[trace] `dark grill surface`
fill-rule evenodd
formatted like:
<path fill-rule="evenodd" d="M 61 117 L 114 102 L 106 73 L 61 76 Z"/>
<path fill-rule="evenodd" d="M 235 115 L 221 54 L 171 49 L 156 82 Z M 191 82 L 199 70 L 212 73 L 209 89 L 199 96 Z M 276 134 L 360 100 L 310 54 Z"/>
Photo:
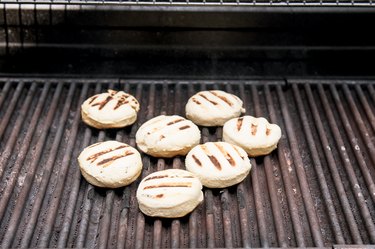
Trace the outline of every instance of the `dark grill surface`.
<path fill-rule="evenodd" d="M 340 245 L 375 245 L 375 135 L 375 92 L 373 82 L 300 80 L 290 81 L 236 81 L 226 82 L 94 80 L 42 79 L 27 80 L 7 78 L 0 81 L 0 220 L 0 247 L 85 247 L 89 248 L 210 247 L 327 247 L 344 248 Z M 115 139 L 135 146 L 135 134 L 139 126 L 151 117 L 162 114 L 184 114 L 184 107 L 188 97 L 202 89 L 222 89 L 236 94 L 244 100 L 248 115 L 265 117 L 281 126 L 283 134 L 277 150 L 268 156 L 251 159 L 253 167 L 249 176 L 239 185 L 224 189 L 204 189 L 205 200 L 192 214 L 180 219 L 158 219 L 146 217 L 138 210 L 135 192 L 138 184 L 142 178 L 155 171 L 168 168 L 184 168 L 184 158 L 158 159 L 143 155 L 144 168 L 141 177 L 129 186 L 115 190 L 99 189 L 88 184 L 81 176 L 76 158 L 83 148 L 98 141 Z M 79 108 L 85 98 L 109 88 L 124 90 L 134 95 L 141 102 L 141 110 L 136 124 L 124 129 L 101 131 L 89 128 L 81 120 Z M 221 140 L 222 128 L 202 128 L 202 142 Z"/>

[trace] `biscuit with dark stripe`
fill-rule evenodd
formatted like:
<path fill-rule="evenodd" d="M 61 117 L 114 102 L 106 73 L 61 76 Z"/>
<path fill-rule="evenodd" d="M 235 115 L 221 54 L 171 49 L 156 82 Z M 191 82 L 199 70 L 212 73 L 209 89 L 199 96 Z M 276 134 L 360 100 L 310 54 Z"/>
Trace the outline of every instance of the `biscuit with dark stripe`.
<path fill-rule="evenodd" d="M 84 149 L 80 154 L 78 158 L 80 169 L 82 174 L 87 181 L 93 185 L 100 187 L 113 188 L 122 187 L 128 185 L 138 178 L 142 169 L 142 161 L 139 152 L 134 148 L 126 144 L 115 141 L 107 141 L 94 144 Z"/>
<path fill-rule="evenodd" d="M 187 170 L 191 172 L 199 178 L 204 186 L 212 188 L 222 188 L 234 185 L 240 182 L 249 174 L 251 167 L 250 161 L 245 151 L 241 148 L 235 145 L 223 142 L 207 142 L 209 143 L 202 144 L 195 147 L 190 151 L 186 157 L 185 164 Z"/>
<path fill-rule="evenodd" d="M 243 107 L 243 103 L 241 99 L 234 95 L 223 91 L 217 90 L 211 90 L 207 91 L 203 91 L 199 92 L 193 96 L 189 99 L 186 105 L 186 117 L 194 122 L 195 124 L 205 126 L 221 126 L 228 120 L 235 117 L 239 117 L 239 116 L 246 111 Z"/>
<path fill-rule="evenodd" d="M 97 94 L 89 98 L 82 104 L 81 109 L 81 115 L 84 122 L 88 125 L 98 129 L 116 128 L 120 128 L 128 126 L 132 124 L 136 121 L 137 117 L 137 113 L 140 108 L 138 101 L 131 95 L 122 91 L 109 90 L 105 93 Z"/>
<path fill-rule="evenodd" d="M 172 218 L 182 217 L 194 210 L 203 200 L 202 185 L 197 177 L 187 171 L 179 169 L 169 169 L 166 170 L 155 172 L 145 177 L 141 182 L 138 187 L 136 195 L 140 210 L 145 214 L 149 216 Z"/>
<path fill-rule="evenodd" d="M 225 141 L 237 145 L 241 147 L 247 152 L 249 156 L 255 157 L 257 156 L 266 155 L 272 152 L 277 146 L 277 144 L 281 137 L 281 130 L 279 126 L 275 124 L 270 124 L 266 119 L 261 117 L 257 118 L 250 116 L 244 116 L 240 118 L 235 118 L 228 121 L 224 124 L 223 131 L 223 141 Z"/>
<path fill-rule="evenodd" d="M 200 131 L 194 123 L 178 115 L 168 116 L 161 115 L 151 119 L 144 123 L 138 130 L 136 134 L 136 142 L 139 149 L 145 153 L 155 157 L 173 157 L 179 155 L 186 155 L 190 149 L 200 143 Z"/>

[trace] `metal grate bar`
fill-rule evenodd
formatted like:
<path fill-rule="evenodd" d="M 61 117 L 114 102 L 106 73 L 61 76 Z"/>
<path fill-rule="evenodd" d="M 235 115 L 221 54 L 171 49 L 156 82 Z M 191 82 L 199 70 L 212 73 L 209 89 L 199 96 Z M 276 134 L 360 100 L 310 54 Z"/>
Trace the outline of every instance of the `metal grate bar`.
<path fill-rule="evenodd" d="M 264 159 L 265 171 L 267 180 L 267 184 L 270 194 L 272 209 L 272 213 L 275 220 L 275 227 L 278 238 L 278 242 L 281 247 L 287 247 L 287 236 L 285 230 L 285 226 L 282 221 L 283 221 L 282 214 L 280 211 L 282 209 L 278 199 L 277 192 L 277 186 L 274 180 L 274 176 L 275 176 L 273 167 L 271 159 L 269 157 L 265 157 Z M 256 107 L 255 114 L 257 116 L 267 116 L 259 108 L 260 105 L 259 101 L 254 101 L 255 107 Z M 265 88 L 265 93 L 268 99 L 270 99 L 270 95 L 269 88 Z"/>
<path fill-rule="evenodd" d="M 59 145 L 60 144 L 65 126 L 65 121 L 69 113 L 70 105 L 73 95 L 75 89 L 72 86 L 69 90 L 69 96 L 67 99 L 67 103 L 65 106 L 61 121 L 59 128 L 56 133 L 56 135 L 51 148 L 50 155 L 45 166 L 43 172 L 37 172 L 35 176 L 32 174 L 26 176 L 27 182 L 30 182 L 30 187 L 33 178 L 35 177 L 36 181 L 35 180 L 36 184 L 41 184 L 37 187 L 38 189 L 38 194 L 35 198 L 30 213 L 28 214 L 29 218 L 28 222 L 22 231 L 23 237 L 20 243 L 20 247 L 25 247 L 29 244 L 34 231 L 33 230 L 36 225 L 36 221 L 38 217 L 40 208 L 43 200 L 45 196 L 46 190 L 55 160 L 57 156 Z M 27 184 L 21 191 L 20 195 L 25 196 L 24 201 L 17 204 L 19 208 L 20 207 L 25 206 L 26 197 L 29 191 Z M 16 218 L 15 214 L 13 217 Z M 48 224 L 45 225 L 48 227 Z"/>
<path fill-rule="evenodd" d="M 22 81 L 17 87 L 11 100 L 10 101 L 8 107 L 7 105 L 7 110 L 5 114 L 2 118 L 0 124 L 0 137 L 1 139 L 7 126 L 11 116 L 15 108 L 23 89 L 24 85 L 24 84 Z"/>
<path fill-rule="evenodd" d="M 314 241 L 315 246 L 319 247 L 323 247 L 323 241 L 319 224 L 314 208 L 313 200 L 312 200 L 308 184 L 305 171 L 303 165 L 302 159 L 299 152 L 298 146 L 298 142 L 294 134 L 294 129 L 295 129 L 292 125 L 293 123 L 288 110 L 287 107 L 286 99 L 282 91 L 280 86 L 277 86 L 277 92 L 280 100 L 281 108 L 282 112 L 285 120 L 288 139 L 292 150 L 292 155 L 294 160 L 295 168 L 297 174 L 298 180 L 302 193 L 302 197 L 304 201 L 308 219 Z"/>
<path fill-rule="evenodd" d="M 255 202 L 257 213 L 257 217 L 259 224 L 259 230 L 260 242 L 261 242 L 260 246 L 265 247 L 269 247 L 269 244 L 267 236 L 268 233 L 265 218 L 265 212 L 263 208 L 264 203 L 263 202 L 261 197 L 262 195 L 260 189 L 261 186 L 258 179 L 258 171 L 259 167 L 258 167 L 256 162 L 255 159 L 251 159 L 251 163 L 253 167 L 252 169 L 252 173 L 251 177 L 253 185 L 255 198 Z M 253 100 L 253 103 L 255 107 L 255 114 L 260 113 L 259 105 L 258 92 L 254 84 L 251 88 L 251 96 Z"/>
<path fill-rule="evenodd" d="M 11 133 L 3 151 L 1 155 L 0 162 L 0 178 L 2 177 L 5 166 L 8 160 L 12 153 L 13 148 L 17 139 L 17 135 L 19 134 L 23 124 L 26 117 L 26 115 L 29 110 L 30 104 L 31 102 L 36 89 L 36 84 L 33 84 L 29 91 L 27 96 L 20 110 L 19 116 L 13 126 L 13 129 Z"/>
<path fill-rule="evenodd" d="M 26 156 L 27 150 L 31 143 L 32 137 L 34 133 L 37 123 L 40 117 L 47 94 L 50 86 L 49 84 L 44 84 L 43 91 L 39 99 L 38 103 L 31 120 L 29 124 L 29 128 L 26 134 L 22 139 L 22 145 L 20 149 L 20 153 L 17 154 L 17 158 L 13 165 L 12 170 L 13 174 L 17 176 L 21 169 L 24 160 Z M 2 153 L 1 162 L 0 160 L 1 177 L 6 170 L 8 161 L 11 156 L 12 155 L 8 155 L 8 151 L 12 152 L 11 151 L 11 146 L 7 144 L 7 145 Z M 8 179 L 7 185 L 1 187 L 2 193 L 7 190 L 9 194 L 10 190 L 14 187 L 15 183 L 15 178 L 11 178 L 13 179 Z M 3 205 L 5 206 L 7 201 L 6 196 L 2 196 L 4 203 L 0 205 L 1 209 L 0 210 L 0 220 L 2 219 L 4 214 L 4 210 Z M 11 138 L 9 143 L 13 143 L 13 138 Z M 5 188 L 10 185 L 9 189 Z M 13 135 L 15 134 L 10 134 Z"/>
<path fill-rule="evenodd" d="M 31 170 L 27 175 L 25 179 L 25 184 L 22 189 L 19 195 L 21 197 L 15 207 L 21 210 L 25 203 L 34 179 L 35 179 L 34 184 L 37 184 L 38 191 L 38 195 L 34 197 L 34 201 L 31 208 L 26 210 L 31 210 L 29 214 L 27 215 L 29 218 L 28 222 L 21 233 L 24 234 L 20 243 L 20 247 L 25 247 L 30 243 L 31 237 L 33 233 L 36 226 L 36 220 L 38 216 L 40 210 L 41 204 L 45 196 L 46 189 L 57 155 L 59 148 L 60 143 L 63 135 L 66 122 L 70 110 L 70 106 L 73 96 L 75 90 L 75 86 L 71 86 L 69 90 L 68 96 L 66 100 L 59 124 L 59 128 L 58 128 L 50 149 L 50 153 L 42 172 Z M 17 215 L 13 215 L 12 219 L 18 219 L 21 217 Z M 39 160 L 36 160 L 36 165 L 31 168 L 36 169 L 39 162 Z"/>
<path fill-rule="evenodd" d="M 1 90 L 2 90 L 0 96 L 0 108 L 1 108 L 4 101 L 6 97 L 7 96 L 11 86 L 11 82 L 7 81 Z"/>
<path fill-rule="evenodd" d="M 238 185 L 237 193 L 239 206 L 240 231 L 241 229 L 242 243 L 243 247 L 249 248 L 251 244 L 250 237 L 247 231 L 250 231 L 250 227 L 247 221 L 246 217 L 249 211 L 248 209 L 247 211 L 247 206 L 244 199 L 245 199 L 246 188 L 243 183 L 242 183 Z M 245 86 L 241 84 L 239 87 L 239 92 L 240 92 L 239 96 L 243 101 L 244 99 L 244 103 L 247 103 L 246 99 Z"/>
<path fill-rule="evenodd" d="M 47 138 L 49 128 L 51 125 L 55 111 L 57 107 L 59 97 L 62 90 L 62 84 L 60 84 L 57 89 L 54 96 L 54 100 L 47 115 L 47 118 L 44 124 L 43 131 L 40 137 L 36 146 L 37 149 L 34 152 L 32 156 L 31 164 L 28 168 L 28 181 L 25 180 L 21 186 L 19 191 L 23 190 L 22 186 L 26 186 L 24 191 L 19 194 L 16 204 L 14 204 L 14 208 L 11 220 L 9 222 L 9 226 L 2 242 L 2 247 L 6 248 L 10 247 L 18 225 L 20 215 L 24 209 L 24 203 L 27 197 L 28 191 L 32 182 L 32 178 L 34 175 L 40 158 L 42 154 L 43 148 Z M 24 157 L 20 157 L 19 163 L 16 163 L 16 173 L 12 175 L 7 184 L 5 190 L 1 193 L 5 193 L 2 197 L 2 201 L 0 204 L 0 217 L 3 218 L 5 210 L 14 188 L 16 183 L 19 171 L 21 168 Z M 26 150 L 29 148 L 25 147 L 24 149 Z M 20 155 L 24 155 L 27 153 L 23 153 Z"/>
<path fill-rule="evenodd" d="M 365 143 L 366 148 L 369 150 L 369 155 L 374 165 L 375 163 L 375 148 L 373 143 L 370 138 L 369 132 L 366 127 L 364 120 L 361 115 L 356 105 L 348 87 L 348 86 L 344 85 L 343 88 L 345 96 L 349 104 L 349 106 L 355 118 L 356 124 L 360 130 L 360 134 Z M 360 94 L 359 96 L 361 104 L 365 107 L 365 110 L 369 117 L 374 119 L 370 110 L 366 109 L 366 107 L 369 108 L 368 104 L 365 99 L 364 93 L 361 92 L 360 85 L 356 87 L 356 92 Z M 366 180 L 370 186 L 370 192 L 372 188 L 372 193 L 375 193 L 374 188 L 374 184 L 370 176 L 367 173 Z M 357 158 L 360 162 L 364 162 L 364 158 L 360 153 L 356 153 Z M 352 129 L 348 126 L 347 130 L 348 136 L 354 137 Z M 347 115 L 343 114 L 342 117 L 345 123 L 348 123 L 348 119 Z M 367 167 L 367 165 L 363 165 L 360 167 Z M 372 195 L 374 201 L 375 195 Z M 371 124 L 371 120 L 369 123 Z M 375 124 L 371 125 L 375 126 Z"/>
<path fill-rule="evenodd" d="M 48 202 L 50 207 L 49 212 L 46 217 L 45 222 L 44 229 L 41 235 L 40 242 L 40 247 L 48 247 L 49 238 L 55 221 L 59 203 L 64 186 L 67 172 L 69 166 L 71 162 L 70 161 L 72 157 L 74 145 L 75 145 L 81 116 L 79 111 L 76 111 L 74 118 L 70 135 L 69 140 L 67 144 L 67 148 L 60 166 L 60 170 L 58 176 L 58 181 L 51 197 L 51 201 Z M 88 84 L 84 85 L 79 98 L 78 106 L 75 110 L 79 110 L 80 105 L 85 99 L 87 95 L 88 88 Z M 33 213 L 38 213 L 38 209 L 41 207 L 34 204 L 33 209 Z M 39 192 L 45 191 L 47 181 L 44 185 L 39 188 Z M 29 222 L 30 225 L 26 228 L 26 231 L 31 230 L 36 223 L 32 224 Z M 67 99 L 67 101 L 71 101 L 71 99 Z M 27 246 L 28 242 L 24 244 Z"/>
<path fill-rule="evenodd" d="M 353 168 L 350 163 L 350 159 L 347 152 L 345 148 L 346 148 L 344 143 L 340 132 L 337 126 L 332 109 L 330 107 L 326 94 L 323 89 L 323 88 L 320 84 L 318 87 L 320 97 L 321 97 L 327 116 L 329 122 L 337 145 L 340 149 L 340 155 L 344 166 L 346 171 L 349 176 L 349 181 L 351 185 L 354 196 L 359 206 L 362 215 L 367 229 L 370 234 L 372 243 L 375 243 L 374 239 L 375 233 L 375 226 L 373 222 L 361 189 L 358 187 L 360 186 Z M 331 88 L 331 90 L 334 95 L 334 88 Z"/>
<path fill-rule="evenodd" d="M 70 230 L 70 227 L 74 227 L 72 224 L 72 222 L 74 214 L 74 209 L 76 206 L 77 201 L 79 192 L 79 187 L 81 176 L 80 172 L 75 170 L 75 174 L 71 177 L 73 178 L 70 191 L 70 194 L 68 198 L 66 210 L 66 214 L 62 223 L 63 225 L 62 229 L 59 234 L 60 235 L 57 242 L 56 247 L 59 248 L 63 248 L 67 247 L 68 243 L 67 243 Z M 82 143 L 82 149 L 88 146 L 91 136 L 91 131 L 90 129 L 86 129 L 84 135 Z M 78 148 L 80 148 L 79 145 Z M 70 163 L 73 164 L 73 162 Z"/>
<path fill-rule="evenodd" d="M 342 181 L 335 162 L 327 136 L 325 129 L 321 120 L 321 115 L 315 102 L 312 91 L 310 86 L 306 84 L 305 89 L 309 103 L 312 112 L 320 139 L 324 149 L 324 152 L 336 189 L 338 193 L 337 197 L 339 198 L 341 205 L 344 210 L 345 218 L 349 225 L 349 229 L 351 233 L 352 238 L 356 244 L 363 244 L 360 234 L 360 232 L 353 214 L 351 211 L 351 209 L 347 194 Z"/>
<path fill-rule="evenodd" d="M 365 160 L 363 156 L 360 152 L 362 146 L 357 145 L 357 139 L 352 127 L 346 114 L 344 107 L 340 103 L 341 101 L 336 88 L 332 88 L 334 94 L 335 101 L 339 111 L 342 121 L 346 125 L 344 126 L 351 143 L 352 149 L 354 150 L 355 156 L 359 164 L 366 183 L 370 193 L 375 193 L 375 187 L 374 182 L 368 170 L 368 167 Z M 348 90 L 348 86 L 344 85 L 342 88 L 345 95 L 349 103 L 349 106 L 357 124 L 360 130 L 360 134 L 361 134 L 364 141 L 365 141 L 365 145 L 369 151 L 370 157 L 375 160 L 374 149 L 372 142 L 368 138 L 368 132 L 358 111 Z M 375 204 L 375 194 L 372 194 L 371 197 Z"/>
<path fill-rule="evenodd" d="M 291 177 L 289 174 L 292 169 L 292 162 L 290 158 L 290 152 L 288 148 L 284 139 L 281 139 L 278 146 L 279 147 L 278 152 L 278 157 L 280 165 L 282 177 L 284 183 L 284 187 L 286 192 L 286 196 L 290 212 L 294 233 L 293 233 L 295 237 L 298 247 L 306 247 L 305 243 L 304 236 L 298 212 L 298 208 L 294 196 L 293 186 L 291 181 Z M 270 113 L 270 122 L 280 124 L 276 116 L 276 113 L 274 105 L 274 101 L 272 99 L 270 90 L 268 86 L 265 86 L 266 95 L 267 99 L 267 106 Z"/>
<path fill-rule="evenodd" d="M 373 103 L 375 103 L 375 91 L 373 86 L 371 84 L 370 86 L 369 84 L 368 89 L 370 93 L 371 98 Z"/>
<path fill-rule="evenodd" d="M 360 100 L 369 121 L 369 125 L 371 126 L 373 131 L 375 131 L 375 116 L 372 110 L 374 109 L 370 106 L 369 102 L 365 96 L 365 95 L 362 89 L 359 85 L 357 85 L 355 86 L 356 92 Z M 372 162 L 375 164 L 375 161 Z"/>
<path fill-rule="evenodd" d="M 312 158 L 314 162 L 314 167 L 317 173 L 319 183 L 329 215 L 327 216 L 330 220 L 333 231 L 334 229 L 335 238 L 338 244 L 345 244 L 345 240 L 338 220 L 334 205 L 334 202 L 331 196 L 324 173 L 322 164 L 319 158 L 319 153 L 316 147 L 311 129 L 309 125 L 308 119 L 305 108 L 304 108 L 302 99 L 297 86 L 295 84 L 292 86 L 294 97 L 296 101 L 298 109 L 298 112 L 303 123 L 303 127 L 311 154 L 312 154 Z"/>

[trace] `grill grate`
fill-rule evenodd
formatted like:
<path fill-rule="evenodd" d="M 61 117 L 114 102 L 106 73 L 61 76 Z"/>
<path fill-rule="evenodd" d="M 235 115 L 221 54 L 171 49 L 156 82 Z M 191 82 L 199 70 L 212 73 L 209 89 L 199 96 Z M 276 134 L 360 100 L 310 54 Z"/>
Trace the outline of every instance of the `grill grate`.
<path fill-rule="evenodd" d="M 213 247 L 329 247 L 336 245 L 375 245 L 375 161 L 374 146 L 375 92 L 373 82 L 315 81 L 311 80 L 289 81 L 235 81 L 219 83 L 209 82 L 94 80 L 42 79 L 29 80 L 15 79 L 1 79 L 0 86 L 0 219 L 0 234 L 1 248 L 16 247 L 86 247 L 90 248 Z M 248 114 L 265 117 L 281 126 L 283 133 L 278 149 L 268 156 L 250 160 L 253 166 L 250 176 L 237 186 L 219 190 L 204 189 L 205 201 L 189 216 L 179 219 L 168 220 L 145 217 L 137 208 L 135 192 L 140 179 L 128 187 L 112 190 L 95 188 L 81 178 L 76 159 L 82 149 L 93 142 L 114 139 L 135 145 L 134 139 L 137 128 L 149 118 L 162 114 L 175 114 L 184 115 L 184 106 L 189 96 L 203 89 L 220 89 L 235 93 L 244 100 Z M 123 89 L 134 95 L 142 105 L 137 124 L 124 129 L 101 131 L 89 128 L 81 122 L 79 108 L 84 99 L 108 88 Z M 142 178 L 154 171 L 169 168 L 184 168 L 183 156 L 172 159 L 159 159 L 143 156 L 144 168 Z M 202 142 L 220 140 L 222 128 L 202 128 Z"/>

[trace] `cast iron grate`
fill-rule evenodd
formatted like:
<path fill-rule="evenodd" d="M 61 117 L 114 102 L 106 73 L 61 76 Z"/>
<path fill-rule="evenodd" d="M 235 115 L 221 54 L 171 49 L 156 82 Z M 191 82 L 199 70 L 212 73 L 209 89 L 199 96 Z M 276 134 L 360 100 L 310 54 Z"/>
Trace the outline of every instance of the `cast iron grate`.
<path fill-rule="evenodd" d="M 298 81 L 290 82 L 266 80 L 254 81 L 207 82 L 191 81 L 156 81 L 57 79 L 28 79 L 9 78 L 0 80 L 0 236 L 1 248 L 16 247 L 122 248 L 233 247 L 307 247 L 322 248 L 337 245 L 375 245 L 375 152 L 374 148 L 375 118 L 375 91 L 373 82 L 325 81 Z M 184 114 L 184 106 L 189 96 L 203 89 L 221 89 L 238 94 L 244 101 L 248 114 L 265 117 L 281 126 L 283 134 L 277 150 L 268 156 L 252 159 L 253 169 L 243 183 L 230 188 L 215 190 L 205 189 L 205 201 L 189 216 L 179 219 L 157 219 L 146 217 L 139 212 L 134 194 L 140 179 L 154 171 L 169 168 L 184 168 L 183 156 L 172 159 L 159 159 L 143 156 L 144 169 L 141 178 L 130 186 L 114 190 L 94 188 L 81 178 L 76 159 L 82 149 L 93 142 L 114 139 L 135 145 L 134 137 L 138 126 L 153 116 L 164 114 Z M 125 129 L 102 131 L 88 128 L 80 119 L 80 105 L 85 98 L 108 88 L 122 89 L 133 94 L 142 104 L 137 124 Z M 202 142 L 220 140 L 222 128 L 202 128 Z"/>

